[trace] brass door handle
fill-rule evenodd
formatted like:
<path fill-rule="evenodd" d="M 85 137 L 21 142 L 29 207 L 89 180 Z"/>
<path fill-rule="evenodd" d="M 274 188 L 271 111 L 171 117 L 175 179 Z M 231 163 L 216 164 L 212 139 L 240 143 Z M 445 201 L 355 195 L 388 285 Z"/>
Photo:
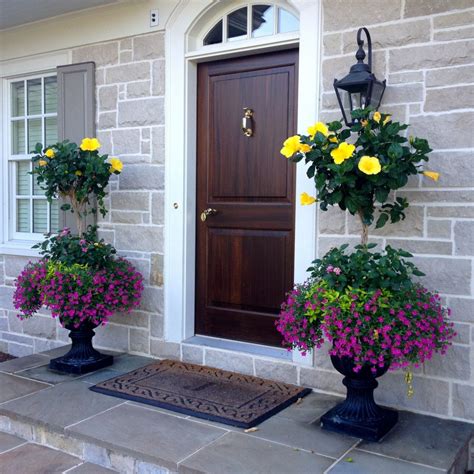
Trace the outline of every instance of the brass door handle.
<path fill-rule="evenodd" d="M 216 209 L 208 208 L 203 211 L 200 216 L 202 222 L 204 222 L 206 221 L 208 216 L 211 216 L 217 214 L 217 210 Z"/>

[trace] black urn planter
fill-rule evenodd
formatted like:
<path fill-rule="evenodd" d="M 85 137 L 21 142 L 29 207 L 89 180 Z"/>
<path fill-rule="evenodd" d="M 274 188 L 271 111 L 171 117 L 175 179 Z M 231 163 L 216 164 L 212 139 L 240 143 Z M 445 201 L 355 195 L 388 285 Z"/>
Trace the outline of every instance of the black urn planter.
<path fill-rule="evenodd" d="M 70 331 L 69 337 L 72 339 L 72 347 L 65 355 L 51 360 L 48 367 L 52 370 L 72 374 L 84 374 L 90 372 L 109 366 L 113 364 L 113 356 L 102 354 L 93 348 L 92 339 L 95 335 L 94 330 L 97 325 L 87 321 L 81 324 L 78 328 L 74 328 L 72 324 L 64 326 Z"/>
<path fill-rule="evenodd" d="M 353 371 L 355 364 L 351 358 L 331 356 L 331 360 L 335 368 L 344 376 L 343 383 L 347 388 L 347 395 L 345 400 L 330 410 L 321 417 L 321 425 L 323 429 L 349 435 L 371 441 L 378 441 L 391 430 L 398 420 L 398 412 L 393 410 L 381 407 L 375 403 L 373 393 L 378 384 L 376 379 L 387 372 L 389 365 L 378 367 L 376 374 L 372 373 L 369 366 L 365 366 L 357 373 Z"/>

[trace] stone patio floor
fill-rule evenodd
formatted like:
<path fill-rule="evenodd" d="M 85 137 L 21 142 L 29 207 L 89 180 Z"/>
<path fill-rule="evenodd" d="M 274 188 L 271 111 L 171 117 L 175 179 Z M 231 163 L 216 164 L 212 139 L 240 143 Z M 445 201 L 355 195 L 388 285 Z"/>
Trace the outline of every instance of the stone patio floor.
<path fill-rule="evenodd" d="M 125 354 L 116 355 L 115 364 L 110 368 L 83 376 L 69 376 L 50 372 L 47 368 L 49 358 L 64 354 L 66 347 L 0 363 L 0 474 L 98 473 L 117 472 L 142 474 L 179 472 L 188 473 L 241 474 L 247 473 L 344 474 L 414 474 L 465 473 L 469 459 L 469 443 L 474 433 L 474 425 L 405 412 L 400 412 L 400 421 L 381 443 L 370 443 L 354 438 L 322 431 L 319 425 L 319 417 L 340 399 L 332 396 L 313 393 L 261 424 L 256 431 L 247 433 L 243 430 L 92 392 L 88 388 L 98 382 L 146 365 L 151 359 Z"/>

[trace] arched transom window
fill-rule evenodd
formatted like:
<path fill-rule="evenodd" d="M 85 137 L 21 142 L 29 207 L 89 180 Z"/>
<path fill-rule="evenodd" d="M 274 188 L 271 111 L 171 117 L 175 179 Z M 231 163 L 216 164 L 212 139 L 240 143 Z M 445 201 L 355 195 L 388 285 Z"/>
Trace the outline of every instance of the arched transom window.
<path fill-rule="evenodd" d="M 255 4 L 242 7 L 227 14 L 216 23 L 205 36 L 203 42 L 204 46 L 246 39 L 256 38 L 283 33 L 287 33 L 294 32 L 299 30 L 299 22 L 298 18 L 288 11 L 273 4 Z"/>

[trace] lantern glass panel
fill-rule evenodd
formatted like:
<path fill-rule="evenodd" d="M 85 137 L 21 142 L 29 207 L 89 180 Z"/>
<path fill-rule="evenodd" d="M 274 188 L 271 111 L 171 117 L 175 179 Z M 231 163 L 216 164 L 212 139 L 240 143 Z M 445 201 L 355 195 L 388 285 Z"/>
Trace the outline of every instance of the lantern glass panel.
<path fill-rule="evenodd" d="M 372 89 L 371 93 L 370 104 L 373 108 L 378 109 L 380 105 L 385 88 L 385 81 L 383 82 L 378 81 L 374 81 L 372 85 Z"/>

